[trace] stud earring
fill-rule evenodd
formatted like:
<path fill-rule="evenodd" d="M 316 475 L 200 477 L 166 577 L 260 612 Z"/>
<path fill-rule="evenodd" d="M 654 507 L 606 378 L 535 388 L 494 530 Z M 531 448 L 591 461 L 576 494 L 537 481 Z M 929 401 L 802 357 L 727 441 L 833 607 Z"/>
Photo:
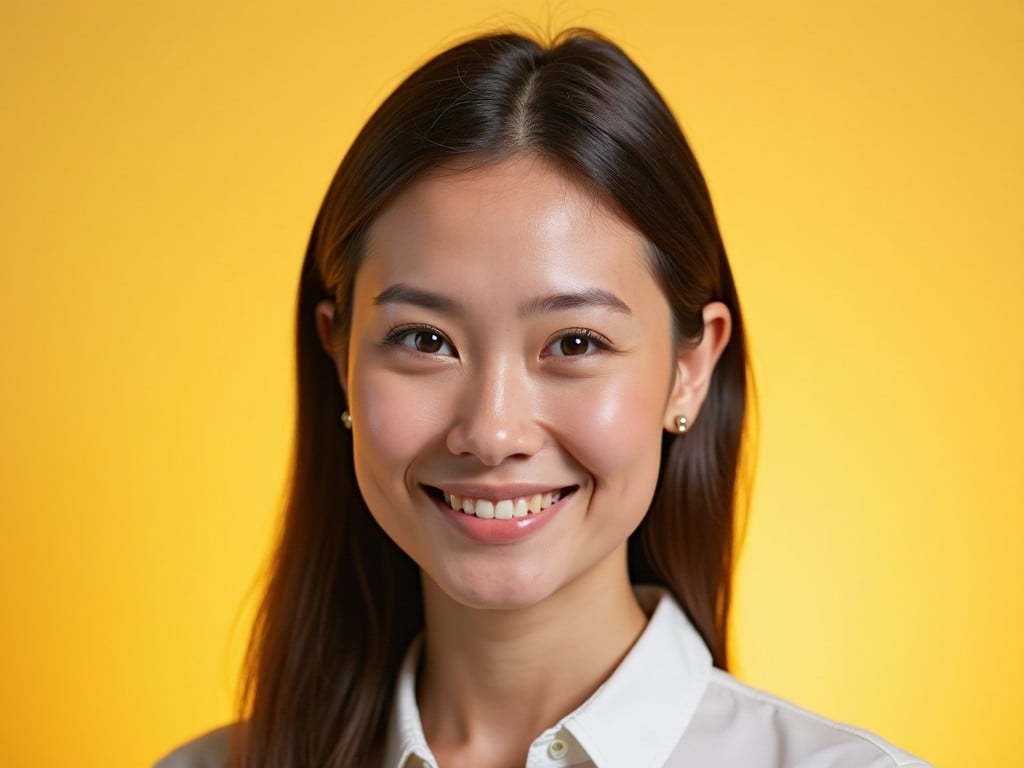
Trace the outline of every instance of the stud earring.
<path fill-rule="evenodd" d="M 340 417 L 341 422 L 346 429 L 351 430 L 352 428 L 352 417 L 349 411 L 345 409 L 342 413 Z"/>
<path fill-rule="evenodd" d="M 683 415 L 679 415 L 675 417 L 675 422 L 678 433 L 681 434 L 685 433 L 687 430 L 689 421 L 687 417 Z"/>

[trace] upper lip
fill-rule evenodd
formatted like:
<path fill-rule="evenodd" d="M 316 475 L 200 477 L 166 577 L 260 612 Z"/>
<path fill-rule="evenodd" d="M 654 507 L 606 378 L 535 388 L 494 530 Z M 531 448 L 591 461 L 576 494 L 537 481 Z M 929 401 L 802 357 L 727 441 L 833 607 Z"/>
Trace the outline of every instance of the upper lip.
<path fill-rule="evenodd" d="M 572 486 L 574 484 L 557 484 L 518 483 L 498 485 L 453 482 L 433 484 L 428 486 L 463 497 L 467 497 L 494 501 L 524 497 L 556 491 Z"/>

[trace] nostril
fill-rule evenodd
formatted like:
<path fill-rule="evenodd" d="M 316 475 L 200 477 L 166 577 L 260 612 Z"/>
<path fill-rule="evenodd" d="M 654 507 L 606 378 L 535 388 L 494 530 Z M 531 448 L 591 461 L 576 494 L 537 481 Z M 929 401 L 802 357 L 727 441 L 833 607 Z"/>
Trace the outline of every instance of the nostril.
<path fill-rule="evenodd" d="M 485 466 L 495 466 L 507 459 L 515 457 L 524 458 L 534 455 L 542 446 L 544 441 L 543 430 L 527 413 L 521 411 L 513 419 L 506 414 L 485 416 L 478 409 L 460 417 L 449 427 L 445 437 L 445 444 L 450 453 L 456 456 L 473 455 Z"/>

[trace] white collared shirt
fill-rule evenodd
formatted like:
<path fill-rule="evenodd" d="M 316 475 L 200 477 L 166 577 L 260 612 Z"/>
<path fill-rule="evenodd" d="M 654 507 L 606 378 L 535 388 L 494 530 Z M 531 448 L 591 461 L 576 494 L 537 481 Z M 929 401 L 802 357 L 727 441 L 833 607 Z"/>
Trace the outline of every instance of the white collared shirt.
<path fill-rule="evenodd" d="M 712 665 L 709 651 L 674 599 L 663 590 L 643 586 L 636 593 L 650 619 L 643 633 L 609 679 L 581 706 L 531 742 L 524 768 L 822 768 L 929 768 L 928 764 L 866 731 L 831 721 L 743 684 Z M 439 768 L 425 740 L 415 696 L 415 678 L 421 643 L 418 639 L 407 651 L 397 682 L 382 768 Z M 156 768 L 221 768 L 227 761 L 229 726 L 189 742 L 158 762 Z"/>
<path fill-rule="evenodd" d="M 745 685 L 712 665 L 709 651 L 674 599 L 663 590 L 644 586 L 636 592 L 650 619 L 643 633 L 609 679 L 581 706 L 538 736 L 529 748 L 524 768 L 867 768 L 920 767 L 928 765 L 870 733 L 826 719 Z M 425 740 L 415 696 L 415 676 L 422 642 L 418 640 L 408 649 L 398 678 L 383 768 L 440 768 Z"/>

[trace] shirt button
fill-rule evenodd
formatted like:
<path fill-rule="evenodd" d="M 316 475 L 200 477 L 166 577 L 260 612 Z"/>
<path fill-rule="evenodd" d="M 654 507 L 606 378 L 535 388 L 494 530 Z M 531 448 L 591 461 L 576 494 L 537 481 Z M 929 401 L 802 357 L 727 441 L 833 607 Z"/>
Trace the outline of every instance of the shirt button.
<path fill-rule="evenodd" d="M 568 753 L 568 746 L 565 741 L 558 739 L 554 739 L 548 746 L 547 750 L 548 754 L 551 759 L 561 759 Z"/>

